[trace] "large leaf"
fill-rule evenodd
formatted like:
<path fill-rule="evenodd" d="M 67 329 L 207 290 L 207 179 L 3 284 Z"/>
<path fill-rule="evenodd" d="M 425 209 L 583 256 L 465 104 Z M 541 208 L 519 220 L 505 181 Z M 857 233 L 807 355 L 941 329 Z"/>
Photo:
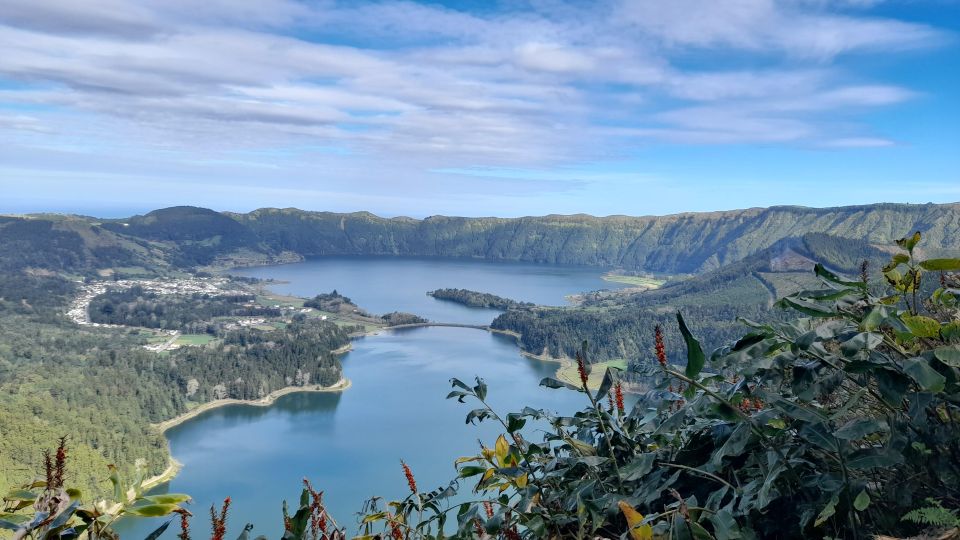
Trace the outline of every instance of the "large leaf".
<path fill-rule="evenodd" d="M 677 318 L 680 330 L 687 347 L 687 364 L 685 374 L 691 379 L 696 377 L 702 369 L 705 363 L 705 356 L 699 342 L 693 336 L 689 330 L 680 312 L 677 312 Z"/>
<path fill-rule="evenodd" d="M 856 281 L 843 278 L 829 271 L 821 264 L 817 263 L 815 266 L 814 271 L 816 275 L 830 282 L 846 286 L 851 286 L 865 289 L 866 285 L 860 281 Z"/>
<path fill-rule="evenodd" d="M 188 501 L 191 499 L 190 495 L 173 493 L 167 493 L 169 494 L 149 495 L 142 498 L 145 500 L 157 504 L 177 504 Z"/>
<path fill-rule="evenodd" d="M 839 497 L 836 495 L 834 495 L 826 506 L 822 510 L 817 517 L 814 525 L 817 527 L 821 526 L 824 523 L 831 517 L 835 514 L 836 510 L 836 506 L 839 502 Z"/>
<path fill-rule="evenodd" d="M 163 534 L 170 524 L 172 520 L 168 520 L 159 527 L 149 534 L 144 540 L 156 540 Z"/>
<path fill-rule="evenodd" d="M 551 377 L 545 377 L 540 381 L 539 385 L 550 388 L 566 388 L 571 390 L 580 391 L 584 391 L 580 388 L 575 386 Z"/>
<path fill-rule="evenodd" d="M 125 510 L 126 513 L 142 517 L 160 517 L 168 515 L 179 508 L 177 504 L 161 504 L 147 503 L 145 504 L 139 504 L 128 507 Z"/>
<path fill-rule="evenodd" d="M 871 501 L 870 498 L 865 489 L 858 494 L 858 495 L 854 501 L 854 508 L 858 511 L 862 512 L 868 507 Z"/>
<path fill-rule="evenodd" d="M 905 237 L 901 239 L 896 240 L 897 245 L 906 250 L 912 251 L 915 246 L 919 243 L 921 239 L 921 235 L 919 230 L 909 237 Z"/>
<path fill-rule="evenodd" d="M 887 272 L 895 268 L 901 264 L 909 263 L 909 255 L 902 253 L 897 253 L 892 257 L 890 262 L 882 268 L 882 272 Z"/>
<path fill-rule="evenodd" d="M 953 346 L 947 346 L 939 347 L 934 350 L 934 354 L 937 359 L 948 366 L 956 368 L 960 368 L 960 346 L 955 345 Z"/>
<path fill-rule="evenodd" d="M 931 367 L 926 359 L 919 357 L 914 357 L 903 361 L 903 366 L 904 372 L 912 378 L 924 391 L 933 392 L 939 392 L 943 391 L 946 382 L 946 378 Z"/>
<path fill-rule="evenodd" d="M 930 271 L 960 271 L 960 258 L 942 258 L 938 259 L 930 259 L 920 262 L 919 265 L 924 269 Z"/>
<path fill-rule="evenodd" d="M 798 435 L 824 450 L 831 452 L 837 452 L 838 448 L 836 440 L 826 425 L 822 423 L 806 424 L 798 431 Z"/>
<path fill-rule="evenodd" d="M 941 326 L 939 322 L 932 318 L 920 315 L 905 315 L 900 318 L 914 336 L 925 338 L 938 338 L 940 333 Z"/>
<path fill-rule="evenodd" d="M 847 460 L 847 467 L 851 469 L 885 468 L 902 462 L 903 458 L 902 453 L 890 450 L 875 448 L 867 449 L 854 452 Z"/>
<path fill-rule="evenodd" d="M 776 305 L 783 308 L 790 308 L 812 317 L 833 317 L 837 315 L 834 311 L 812 302 L 795 297 L 787 296 L 778 301 Z"/>
<path fill-rule="evenodd" d="M 606 370 L 600 386 L 596 394 L 595 399 L 596 401 L 600 401 L 605 398 L 613 385 L 615 381 L 615 375 L 617 368 L 608 368 Z"/>
<path fill-rule="evenodd" d="M 882 431 L 887 431 L 889 428 L 886 421 L 868 418 L 856 418 L 851 420 L 839 428 L 834 434 L 837 438 L 847 440 L 858 440 L 863 438 L 868 435 Z"/>
<path fill-rule="evenodd" d="M 902 400 L 910 385 L 910 380 L 897 372 L 889 371 L 885 369 L 881 369 L 874 372 L 877 380 L 879 390 L 884 400 L 890 405 L 895 407 L 899 407 Z"/>
<path fill-rule="evenodd" d="M 620 467 L 620 472 L 621 476 L 624 481 L 633 481 L 639 479 L 651 471 L 656 458 L 656 453 L 643 453 L 625 465 Z"/>
<path fill-rule="evenodd" d="M 643 524 L 644 516 L 635 510 L 630 504 L 625 501 L 619 501 L 618 505 L 626 520 L 629 528 L 630 538 L 633 540 L 653 540 L 653 530 L 651 524 Z"/>
<path fill-rule="evenodd" d="M 3 497 L 4 500 L 19 501 L 32 501 L 36 500 L 37 494 L 27 490 L 21 489 L 16 489 L 9 492 Z"/>

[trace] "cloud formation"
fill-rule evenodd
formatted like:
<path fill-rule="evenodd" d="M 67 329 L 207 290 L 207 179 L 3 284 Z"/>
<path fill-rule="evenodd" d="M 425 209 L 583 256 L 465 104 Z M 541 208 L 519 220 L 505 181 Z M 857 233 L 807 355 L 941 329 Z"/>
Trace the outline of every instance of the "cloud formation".
<path fill-rule="evenodd" d="M 584 3 L 543 0 L 505 3 L 492 10 L 468 11 L 410 1 L 176 0 L 4 0 L 0 22 L 0 142 L 62 155 L 86 151 L 160 153 L 178 161 L 244 161 L 285 165 L 295 155 L 298 167 L 317 166 L 348 181 L 387 167 L 406 180 L 429 184 L 430 171 L 460 168 L 539 168 L 621 158 L 643 145 L 775 143 L 808 147 L 879 147 L 896 143 L 873 131 L 860 115 L 915 99 L 920 92 L 854 72 L 844 60 L 851 55 L 875 55 L 935 49 L 952 38 L 947 32 L 925 24 L 872 15 L 873 0 L 830 2 L 811 0 L 606 0 Z"/>

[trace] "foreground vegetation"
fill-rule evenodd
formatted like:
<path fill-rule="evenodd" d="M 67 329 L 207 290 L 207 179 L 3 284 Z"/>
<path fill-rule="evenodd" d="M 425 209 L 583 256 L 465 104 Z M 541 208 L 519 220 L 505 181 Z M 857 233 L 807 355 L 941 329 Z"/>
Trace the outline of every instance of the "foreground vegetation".
<path fill-rule="evenodd" d="M 361 538 L 588 538 L 865 538 L 873 534 L 909 535 L 925 531 L 947 538 L 960 536 L 960 280 L 960 259 L 917 259 L 918 234 L 897 242 L 901 249 L 882 270 L 890 289 L 878 294 L 871 289 L 867 265 L 856 280 L 815 267 L 823 286 L 786 296 L 777 303 L 793 315 L 780 322 L 748 323 L 753 331 L 707 356 L 682 315 L 675 314 L 677 332 L 687 359 L 683 367 L 670 361 L 669 334 L 662 326 L 651 327 L 656 370 L 654 388 L 627 411 L 619 369 L 608 368 L 597 391 L 589 388 L 590 367 L 586 343 L 577 351 L 578 385 L 548 378 L 541 385 L 584 394 L 585 408 L 568 417 L 531 409 L 501 415 L 487 405 L 488 386 L 479 378 L 473 386 L 454 378 L 449 398 L 478 405 L 467 414 L 467 422 L 497 421 L 504 432 L 474 455 L 457 458 L 458 478 L 440 489 L 421 491 L 411 470 L 402 465 L 411 494 L 386 505 L 374 498 L 365 508 L 358 532 Z M 80 506 L 77 493 L 62 489 L 61 451 L 46 459 L 46 477 L 8 495 L 1 525 L 35 538 L 110 537 L 105 530 L 115 515 L 102 509 L 146 515 L 181 514 L 181 540 L 189 539 L 189 517 L 178 494 L 162 501 L 117 489 L 114 503 Z M 284 539 L 344 538 L 345 530 L 326 513 L 321 495 L 307 482 L 295 513 L 284 512 Z M 229 499 L 209 512 L 216 540 L 225 536 Z M 451 504 L 451 497 L 470 488 L 473 500 Z M 927 297 L 921 294 L 921 285 L 933 280 L 936 289 Z M 254 528 L 246 525 L 243 538 Z"/>

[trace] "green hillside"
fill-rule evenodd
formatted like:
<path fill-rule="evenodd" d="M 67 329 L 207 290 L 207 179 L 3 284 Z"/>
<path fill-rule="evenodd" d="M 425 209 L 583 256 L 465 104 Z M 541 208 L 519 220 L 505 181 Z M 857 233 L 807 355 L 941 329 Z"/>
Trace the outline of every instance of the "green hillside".
<path fill-rule="evenodd" d="M 591 358 L 596 361 L 623 358 L 631 360 L 649 358 L 653 347 L 652 328 L 658 324 L 667 326 L 678 309 L 683 311 L 708 348 L 717 347 L 743 333 L 746 327 L 737 319 L 770 320 L 780 318 L 781 312 L 772 305 L 779 298 L 805 288 L 815 288 L 818 282 L 813 273 L 815 263 L 820 262 L 837 271 L 859 272 L 859 264 L 864 260 L 870 261 L 873 279 L 880 279 L 879 269 L 889 256 L 884 252 L 859 241 L 813 234 L 797 239 L 783 240 L 764 250 L 742 260 L 688 279 L 676 281 L 658 289 L 630 294 L 587 295 L 583 303 L 577 307 L 515 309 L 498 317 L 493 323 L 494 328 L 518 333 L 521 346 L 533 354 L 572 358 L 581 342 L 586 341 L 591 344 Z M 671 351 L 682 351 L 681 335 L 667 335 Z M 634 365 L 634 371 L 643 371 L 645 366 Z M 678 355 L 672 359 L 678 363 L 684 360 Z"/>
<path fill-rule="evenodd" d="M 957 247 L 956 235 L 960 232 L 960 204 L 939 205 L 877 204 L 873 205 L 818 209 L 797 207 L 778 207 L 652 217 L 595 217 L 583 215 L 513 218 L 466 218 L 435 216 L 420 220 L 405 218 L 385 219 L 366 213 L 341 214 L 284 209 L 262 209 L 246 214 L 228 214 L 254 231 L 260 239 L 274 250 L 289 250 L 304 256 L 343 254 L 372 254 L 475 257 L 548 263 L 619 267 L 666 273 L 693 273 L 718 268 L 769 247 L 780 240 L 810 233 L 821 233 L 885 246 L 914 229 L 923 232 L 928 251 L 934 254 Z"/>
<path fill-rule="evenodd" d="M 809 242 L 821 242 L 820 251 L 834 251 L 837 263 L 845 269 L 857 263 L 857 249 L 849 251 L 830 238 L 843 238 L 883 247 L 909 232 L 919 230 L 924 234 L 927 255 L 936 256 L 958 248 L 956 238 L 960 230 L 960 204 L 933 205 L 878 204 L 835 208 L 778 207 L 651 217 L 594 217 L 585 215 L 512 218 L 471 218 L 436 216 L 420 220 L 405 217 L 388 219 L 365 212 L 343 214 L 292 209 L 261 209 L 246 214 L 220 213 L 197 207 L 173 207 L 126 219 L 97 221 L 91 218 L 38 216 L 31 219 L 4 218 L 0 223 L 0 247 L 4 248 L 3 265 L 13 256 L 17 267 L 36 267 L 69 270 L 88 270 L 94 267 L 217 267 L 283 262 L 324 255 L 380 255 L 466 257 L 546 263 L 585 265 L 672 274 L 710 271 L 769 248 L 780 240 L 818 233 L 826 236 L 809 236 Z"/>

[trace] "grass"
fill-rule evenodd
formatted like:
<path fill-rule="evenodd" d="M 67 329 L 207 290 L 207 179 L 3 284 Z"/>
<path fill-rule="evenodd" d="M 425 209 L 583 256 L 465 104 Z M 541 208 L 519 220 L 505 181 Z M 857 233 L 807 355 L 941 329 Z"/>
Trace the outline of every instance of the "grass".
<path fill-rule="evenodd" d="M 304 299 L 296 297 L 279 295 L 279 294 L 268 293 L 256 296 L 256 301 L 260 304 L 266 307 L 271 307 L 274 305 L 294 307 L 298 308 L 303 307 Z"/>
<path fill-rule="evenodd" d="M 185 334 L 178 337 L 175 343 L 184 346 L 202 346 L 207 345 L 214 341 L 216 338 L 208 334 Z"/>
<path fill-rule="evenodd" d="M 608 367 L 617 368 L 626 371 L 627 363 L 626 359 L 614 359 L 610 360 L 591 364 L 588 379 L 588 388 L 594 390 L 599 388 Z M 579 375 L 576 363 L 566 359 L 557 370 L 556 376 L 560 380 L 578 386 L 580 385 Z"/>
<path fill-rule="evenodd" d="M 601 276 L 604 281 L 621 283 L 637 287 L 644 287 L 650 289 L 654 289 L 658 288 L 664 284 L 666 280 L 645 276 L 639 276 L 612 274 L 608 273 Z"/>

